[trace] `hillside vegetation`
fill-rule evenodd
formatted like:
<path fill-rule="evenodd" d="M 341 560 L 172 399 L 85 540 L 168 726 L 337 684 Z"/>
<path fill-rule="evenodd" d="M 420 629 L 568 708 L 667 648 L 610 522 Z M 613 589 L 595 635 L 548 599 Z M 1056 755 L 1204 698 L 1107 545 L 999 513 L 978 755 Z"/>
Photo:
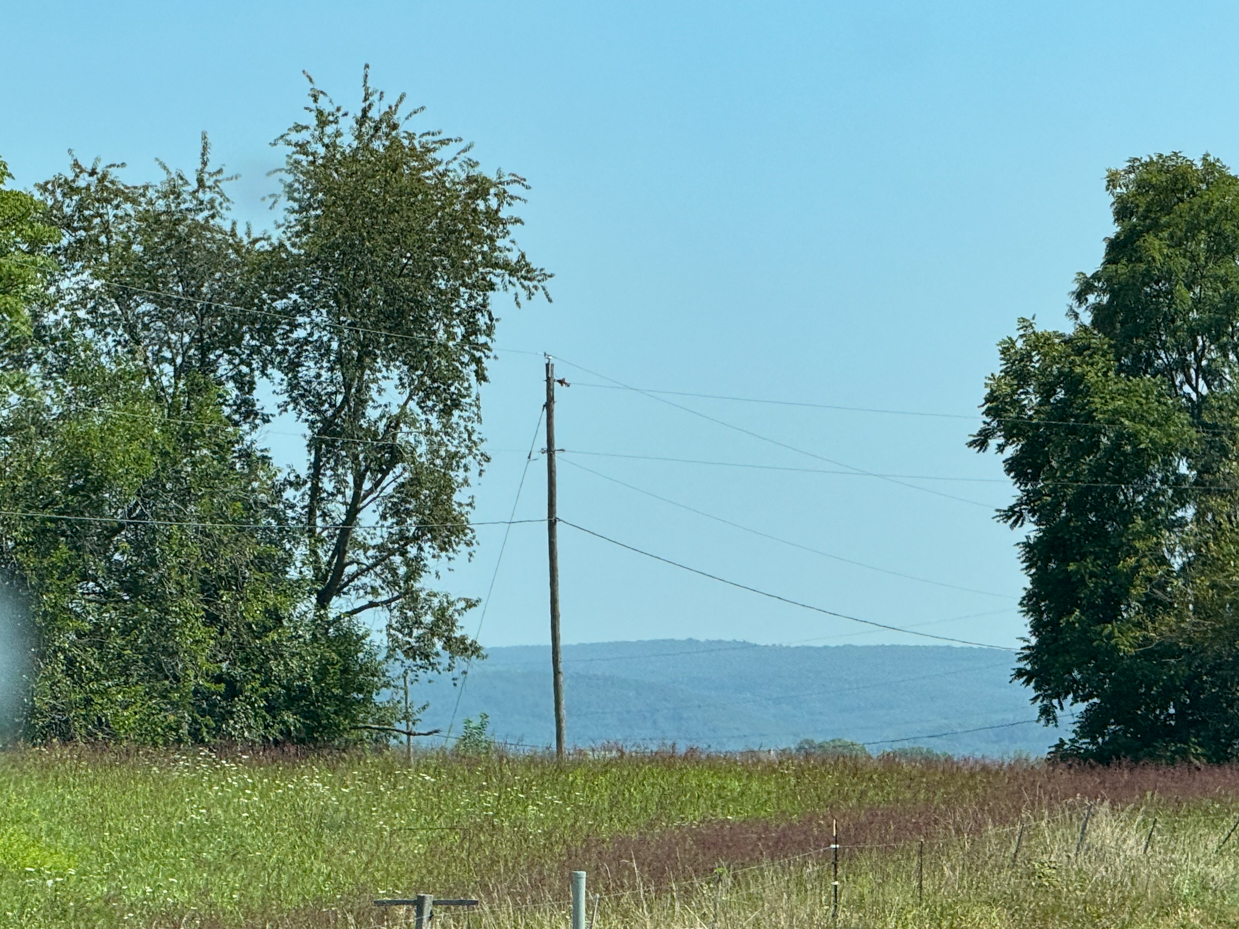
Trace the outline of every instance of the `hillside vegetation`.
<path fill-rule="evenodd" d="M 839 926 L 1223 925 L 1239 899 L 1239 842 L 1214 852 L 1239 813 L 1239 768 L 1066 769 L 1029 764 L 910 763 L 759 756 L 577 756 L 562 764 L 538 756 L 422 754 L 409 766 L 398 753 L 229 757 L 207 752 L 102 754 L 73 750 L 23 750 L 0 755 L 0 912 L 6 925 L 32 927 L 201 926 L 369 926 L 399 917 L 369 905 L 373 895 L 424 893 L 480 896 L 481 910 L 442 918 L 475 926 L 564 924 L 569 870 L 585 869 L 598 900 L 599 925 L 701 926 L 743 925 L 760 915 L 762 924 L 817 925 L 829 921 L 830 835 L 837 820 L 841 845 Z M 1074 851 L 1087 805 L 1091 823 L 1079 856 Z M 922 901 L 917 894 L 917 856 L 923 847 Z M 1011 859 L 1020 822 L 1026 824 L 1018 860 Z M 1155 816 L 1158 821 L 1148 852 L 1142 850 Z"/>

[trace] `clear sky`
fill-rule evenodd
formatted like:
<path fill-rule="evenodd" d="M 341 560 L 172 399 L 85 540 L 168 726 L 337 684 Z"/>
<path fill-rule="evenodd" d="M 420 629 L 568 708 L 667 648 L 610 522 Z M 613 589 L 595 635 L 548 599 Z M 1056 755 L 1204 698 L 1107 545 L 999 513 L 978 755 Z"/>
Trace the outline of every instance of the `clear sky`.
<path fill-rule="evenodd" d="M 1103 172 L 1133 156 L 1175 150 L 1239 161 L 1237 5 L 1215 3 L 662 3 L 7 3 L 0 13 L 0 149 L 23 187 L 67 166 L 67 152 L 129 163 L 133 178 L 155 175 L 155 158 L 192 168 L 201 130 L 210 131 L 217 159 L 243 176 L 234 186 L 238 217 L 263 224 L 278 153 L 267 144 L 302 113 L 306 70 L 343 105 L 356 102 L 365 62 L 376 85 L 427 108 L 416 124 L 470 139 L 482 164 L 523 174 L 532 185 L 520 239 L 534 261 L 554 272 L 553 303 L 503 308 L 499 347 L 557 356 L 557 373 L 573 383 L 559 397 L 560 515 L 574 523 L 700 569 L 831 610 L 942 635 L 1012 645 L 1022 633 L 1015 535 L 991 517 L 1011 496 L 998 462 L 964 448 L 999 341 L 1022 315 L 1060 326 L 1074 273 L 1095 268 L 1110 224 Z M 915 642 L 749 594 L 644 558 L 564 526 L 560 536 L 564 639 L 573 642 L 665 637 L 740 638 L 761 642 Z M 542 359 L 536 354 L 502 353 L 483 396 L 492 463 L 477 489 L 477 519 L 507 519 L 543 398 Z M 513 526 L 481 637 L 487 645 L 547 642 L 545 528 Z M 458 594 L 486 594 L 504 529 L 481 527 L 476 557 L 441 580 Z M 599 375 L 642 388 L 949 416 L 923 416 L 664 396 L 735 429 L 608 383 Z M 517 517 L 545 514 L 545 469 L 540 458 L 529 471 Z M 622 486 L 616 480 L 803 548 L 729 526 Z M 910 479 L 819 473 L 855 469 Z M 762 465 L 740 469 L 656 458 Z"/>

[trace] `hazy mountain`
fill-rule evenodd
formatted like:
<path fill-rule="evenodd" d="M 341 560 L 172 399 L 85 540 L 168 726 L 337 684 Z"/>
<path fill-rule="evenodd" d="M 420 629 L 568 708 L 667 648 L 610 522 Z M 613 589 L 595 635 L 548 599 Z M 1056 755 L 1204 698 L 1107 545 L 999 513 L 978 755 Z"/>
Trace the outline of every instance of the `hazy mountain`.
<path fill-rule="evenodd" d="M 870 744 L 870 751 L 920 744 L 955 754 L 991 757 L 1043 753 L 1059 736 L 1035 723 L 1028 690 L 1009 681 L 1013 655 L 978 648 L 919 646 L 842 646 L 808 647 L 763 646 L 731 641 L 659 640 L 565 646 L 564 654 L 568 741 L 584 746 L 615 742 L 636 746 L 676 745 L 720 749 L 793 746 L 802 739 L 845 738 Z M 487 660 L 474 664 L 454 723 L 457 733 L 464 718 L 489 713 L 491 732 L 500 739 L 543 745 L 553 742 L 549 647 L 491 648 Z M 447 729 L 459 691 L 445 680 L 417 685 L 416 699 L 431 702 L 422 725 Z M 975 731 L 935 737 L 958 729 Z"/>

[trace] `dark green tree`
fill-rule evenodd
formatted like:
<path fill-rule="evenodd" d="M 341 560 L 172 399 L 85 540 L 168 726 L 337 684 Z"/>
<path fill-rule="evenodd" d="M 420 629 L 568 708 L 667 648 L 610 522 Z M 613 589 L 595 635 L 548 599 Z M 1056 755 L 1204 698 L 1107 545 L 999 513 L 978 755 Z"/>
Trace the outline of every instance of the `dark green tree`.
<path fill-rule="evenodd" d="M 1208 155 L 1197 162 L 1176 154 L 1134 160 L 1107 175 L 1116 228 L 1097 272 L 1076 278 L 1070 333 L 1043 331 L 1022 320 L 1019 335 L 1000 344 L 1001 369 L 988 380 L 983 426 L 969 444 L 978 450 L 997 449 L 1018 495 L 999 518 L 1029 532 L 1018 547 L 1029 580 L 1022 602 L 1032 633 L 1014 676 L 1031 687 L 1047 723 L 1070 704 L 1078 710 L 1072 737 L 1059 743 L 1059 753 L 1112 761 L 1117 758 L 1230 760 L 1239 752 L 1239 701 L 1233 595 L 1239 489 L 1239 412 L 1236 381 L 1239 339 L 1239 179 Z"/>
<path fill-rule="evenodd" d="M 29 585 L 40 646 L 28 728 L 33 738 L 130 740 L 147 742 L 333 740 L 374 713 L 373 694 L 383 679 L 376 654 L 360 630 L 319 622 L 305 606 L 294 535 L 286 523 L 282 477 L 257 442 L 255 429 L 266 420 L 253 397 L 267 345 L 262 321 L 239 306 L 261 265 L 265 240 L 241 233 L 228 220 L 222 172 L 210 168 L 205 137 L 201 162 L 193 177 L 166 169 L 159 183 L 126 184 L 113 166 L 73 164 L 70 172 L 40 186 L 48 215 L 60 230 L 54 291 L 44 304 L 26 369 L 36 394 L 8 412 L 4 491 L 13 501 L 13 516 L 14 567 Z"/>

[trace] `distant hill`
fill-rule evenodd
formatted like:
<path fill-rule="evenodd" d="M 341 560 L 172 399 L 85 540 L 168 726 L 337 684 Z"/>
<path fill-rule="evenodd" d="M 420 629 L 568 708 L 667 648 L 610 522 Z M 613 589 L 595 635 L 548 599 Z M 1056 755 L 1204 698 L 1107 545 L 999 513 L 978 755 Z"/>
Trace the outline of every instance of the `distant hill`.
<path fill-rule="evenodd" d="M 657 640 L 565 646 L 564 653 L 566 708 L 569 742 L 583 747 L 611 743 L 648 747 L 669 744 L 724 750 L 794 746 L 799 740 L 842 738 L 870 744 L 871 752 L 916 744 L 964 756 L 1005 757 L 1018 753 L 1043 754 L 1059 735 L 1036 724 L 1027 689 L 1010 682 L 1012 655 L 978 648 L 923 646 L 762 646 L 736 641 Z M 494 737 L 541 746 L 554 742 L 549 647 L 492 648 L 486 661 L 475 663 L 454 726 L 458 733 L 462 719 L 488 713 Z M 447 728 L 458 693 L 449 680 L 418 684 L 417 700 L 431 703 L 422 726 Z"/>

